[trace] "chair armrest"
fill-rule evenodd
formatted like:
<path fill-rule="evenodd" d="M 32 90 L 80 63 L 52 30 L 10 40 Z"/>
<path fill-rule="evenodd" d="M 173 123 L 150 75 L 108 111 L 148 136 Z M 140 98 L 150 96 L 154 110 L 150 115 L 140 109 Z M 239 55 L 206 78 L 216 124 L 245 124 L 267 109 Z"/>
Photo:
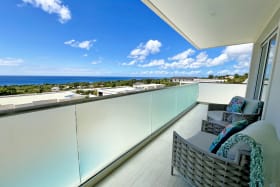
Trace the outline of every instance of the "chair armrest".
<path fill-rule="evenodd" d="M 259 116 L 259 114 L 257 113 L 251 114 L 247 114 L 232 112 L 224 112 L 223 115 L 223 120 L 227 120 L 231 115 L 232 121 L 232 122 L 237 121 L 243 120 L 247 120 L 249 124 L 250 124 L 258 120 Z"/>
<path fill-rule="evenodd" d="M 225 121 L 232 122 L 233 116 L 237 119 L 235 120 L 234 121 L 244 120 L 242 119 L 245 119 L 241 116 L 244 114 L 235 112 L 229 112 L 225 111 L 223 112 L 223 116 L 222 120 Z"/>
<path fill-rule="evenodd" d="M 227 106 L 226 104 L 219 104 L 209 103 L 208 106 L 208 111 L 215 111 L 213 110 L 225 111 Z"/>
<path fill-rule="evenodd" d="M 209 133 L 216 135 L 217 135 L 224 129 L 227 124 L 227 122 L 222 121 L 218 121 L 210 120 L 212 121 L 202 120 L 202 122 L 201 131 Z"/>
<path fill-rule="evenodd" d="M 244 166 L 242 165 L 248 164 L 247 160 L 250 160 L 250 156 L 251 152 L 247 150 L 239 150 L 239 154 L 237 159 L 236 160 L 237 163 L 238 161 L 239 165 Z"/>

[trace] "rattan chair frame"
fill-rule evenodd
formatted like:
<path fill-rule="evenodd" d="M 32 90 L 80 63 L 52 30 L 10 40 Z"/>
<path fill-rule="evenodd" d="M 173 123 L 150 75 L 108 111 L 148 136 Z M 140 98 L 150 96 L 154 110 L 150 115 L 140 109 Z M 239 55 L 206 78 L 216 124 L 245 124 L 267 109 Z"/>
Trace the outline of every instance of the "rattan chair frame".
<path fill-rule="evenodd" d="M 203 150 L 182 137 L 176 132 L 174 132 L 173 135 L 172 163 L 171 166 L 171 174 L 174 175 L 174 169 L 185 179 L 194 186 L 201 187 L 213 187 L 222 186 L 233 187 L 248 186 L 249 181 L 250 163 L 250 159 L 249 152 L 240 152 L 240 158 L 238 163 L 218 156 L 217 155 L 204 150 Z"/>

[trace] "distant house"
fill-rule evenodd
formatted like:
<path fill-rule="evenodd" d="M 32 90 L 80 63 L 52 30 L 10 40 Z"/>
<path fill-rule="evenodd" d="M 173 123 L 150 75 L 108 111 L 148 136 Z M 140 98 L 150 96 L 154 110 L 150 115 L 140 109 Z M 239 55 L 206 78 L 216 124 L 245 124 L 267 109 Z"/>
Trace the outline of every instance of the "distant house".
<path fill-rule="evenodd" d="M 198 77 L 172 77 L 171 80 L 173 82 L 179 82 L 177 83 L 184 82 L 193 82 L 195 78 L 196 79 Z"/>
<path fill-rule="evenodd" d="M 200 78 L 192 80 L 195 82 L 204 83 L 223 83 L 226 81 L 223 79 L 211 79 Z"/>
<path fill-rule="evenodd" d="M 174 77 L 170 79 L 173 81 L 171 82 L 177 82 L 183 84 L 194 83 L 198 82 L 201 83 L 205 82 L 203 83 L 222 83 L 226 81 L 223 79 L 208 79 L 204 78 L 190 77 Z"/>
<path fill-rule="evenodd" d="M 133 88 L 135 88 L 139 90 L 144 90 L 153 89 L 162 88 L 166 86 L 163 84 L 147 84 L 136 82 L 138 83 L 133 84 Z"/>
<path fill-rule="evenodd" d="M 231 75 L 224 77 L 228 79 L 233 79 L 235 77 Z"/>
<path fill-rule="evenodd" d="M 118 94 L 133 92 L 138 91 L 135 88 L 127 86 L 119 86 L 121 87 L 111 88 L 98 88 L 96 89 L 98 94 L 98 96 L 104 96 Z"/>
<path fill-rule="evenodd" d="M 58 87 L 52 87 L 51 90 L 52 92 L 56 92 L 60 91 L 60 88 Z"/>

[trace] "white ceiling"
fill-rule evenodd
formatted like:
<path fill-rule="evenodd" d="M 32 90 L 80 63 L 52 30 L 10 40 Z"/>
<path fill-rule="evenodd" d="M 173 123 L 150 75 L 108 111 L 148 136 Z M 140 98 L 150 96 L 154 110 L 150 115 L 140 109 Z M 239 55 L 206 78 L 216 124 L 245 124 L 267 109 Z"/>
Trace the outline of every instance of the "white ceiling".
<path fill-rule="evenodd" d="M 260 34 L 274 14 L 280 6 L 280 0 L 141 0 L 152 10 L 172 27 L 197 48 L 206 48 L 229 45 L 255 42 Z"/>

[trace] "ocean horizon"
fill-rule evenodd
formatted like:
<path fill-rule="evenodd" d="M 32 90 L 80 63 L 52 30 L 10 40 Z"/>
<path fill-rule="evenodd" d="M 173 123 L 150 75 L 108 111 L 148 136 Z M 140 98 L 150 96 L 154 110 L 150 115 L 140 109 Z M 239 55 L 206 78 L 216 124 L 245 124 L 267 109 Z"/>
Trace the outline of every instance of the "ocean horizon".
<path fill-rule="evenodd" d="M 153 79 L 162 78 L 160 77 L 121 77 L 111 76 L 113 77 L 105 76 L 77 76 L 27 76 L 18 76 L 16 75 L 12 76 L 8 76 L 0 75 L 0 86 L 8 85 L 30 85 L 51 84 L 63 84 L 77 82 L 91 82 L 89 83 L 96 82 L 104 82 L 109 81 L 128 80 L 134 79 L 138 80 L 149 79 Z"/>

